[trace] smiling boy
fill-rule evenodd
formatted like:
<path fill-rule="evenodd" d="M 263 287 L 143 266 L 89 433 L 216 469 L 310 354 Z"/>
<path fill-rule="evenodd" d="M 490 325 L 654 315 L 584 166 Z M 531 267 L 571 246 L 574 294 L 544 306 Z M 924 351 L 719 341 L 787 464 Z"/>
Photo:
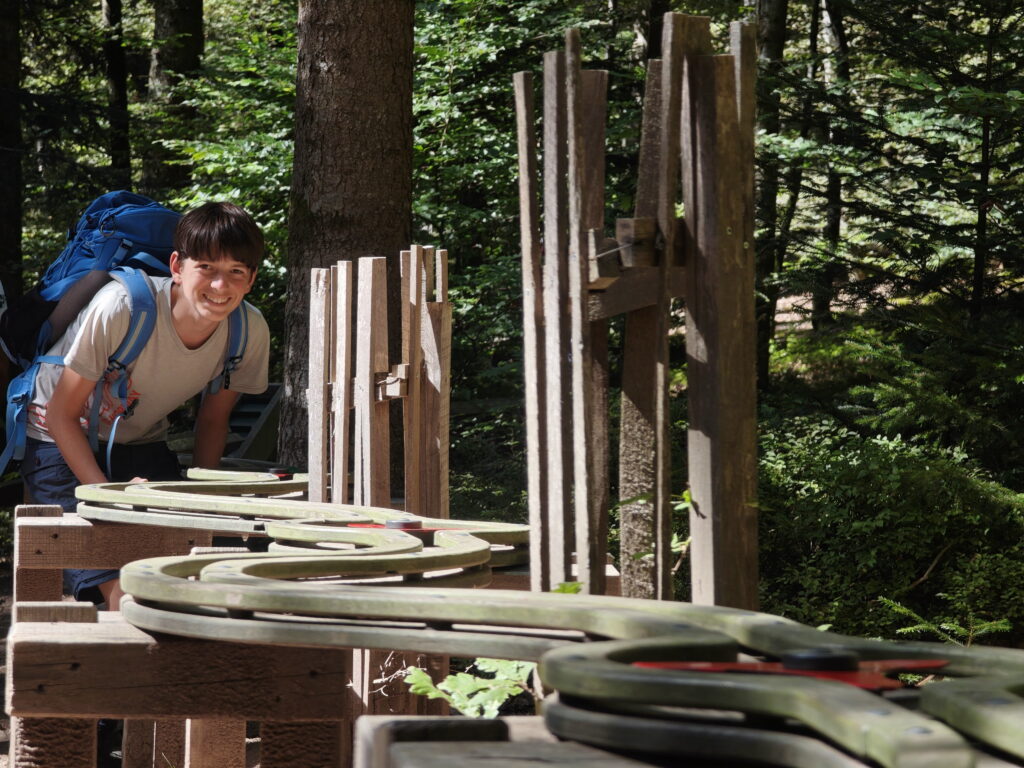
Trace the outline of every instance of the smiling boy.
<path fill-rule="evenodd" d="M 105 376 L 108 363 L 128 331 L 131 309 L 127 290 L 116 281 L 103 287 L 48 353 L 64 357 L 64 365 L 41 365 L 29 413 L 26 448 L 21 470 L 27 492 L 35 503 L 61 504 L 67 512 L 74 512 L 76 485 L 114 481 L 181 479 L 177 458 L 166 443 L 169 413 L 206 387 L 223 370 L 229 337 L 227 319 L 253 287 L 264 248 L 263 236 L 255 222 L 243 209 L 231 203 L 207 203 L 185 214 L 177 224 L 169 277 L 148 278 L 157 301 L 157 324 L 141 353 L 128 367 L 128 410 L 106 382 L 98 410 L 98 436 L 104 443 L 113 437 L 109 478 L 104 472 L 106 445 L 94 455 L 87 436 L 96 382 Z M 230 413 L 240 393 L 259 393 L 266 390 L 270 333 L 260 312 L 244 303 L 249 333 L 243 358 L 217 393 L 205 393 L 197 414 L 193 463 L 202 467 L 217 467 L 225 447 Z M 115 570 L 65 570 L 65 589 L 78 599 L 106 602 L 109 609 L 117 609 L 121 594 Z"/>

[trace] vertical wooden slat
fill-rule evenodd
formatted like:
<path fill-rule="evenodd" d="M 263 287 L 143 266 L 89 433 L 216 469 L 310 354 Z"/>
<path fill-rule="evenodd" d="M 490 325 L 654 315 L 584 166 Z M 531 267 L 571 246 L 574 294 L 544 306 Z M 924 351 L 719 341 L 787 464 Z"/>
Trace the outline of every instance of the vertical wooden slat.
<path fill-rule="evenodd" d="M 353 265 L 351 261 L 342 261 L 337 264 L 337 277 L 335 293 L 334 366 L 331 409 L 333 413 L 333 454 L 331 500 L 336 503 L 349 503 L 349 485 L 348 481 L 351 452 L 350 426 L 352 397 L 352 323 Z"/>
<path fill-rule="evenodd" d="M 568 286 L 566 200 L 567 151 L 566 147 L 565 52 L 555 51 L 544 55 L 543 130 L 543 198 L 544 230 L 543 305 L 546 325 L 544 339 L 548 473 L 547 492 L 547 529 L 549 534 L 548 581 L 543 587 L 548 590 L 570 579 L 570 554 L 572 453 L 569 430 L 570 406 L 570 380 L 567 362 L 569 343 L 567 308 Z"/>
<path fill-rule="evenodd" d="M 311 271 L 309 357 L 309 372 L 307 394 L 309 437 L 308 461 L 309 479 L 309 501 L 318 502 L 327 501 L 330 436 L 329 432 L 330 422 L 327 394 L 330 350 L 329 346 L 330 286 L 330 269 L 316 268 Z"/>
<path fill-rule="evenodd" d="M 682 199 L 685 213 L 681 234 L 683 242 L 679 244 L 676 250 L 683 258 L 683 263 L 696 256 L 692 254 L 696 246 L 700 221 L 698 190 L 698 176 L 695 169 L 697 139 L 695 125 L 695 85 L 688 72 L 693 56 L 710 54 L 712 50 L 709 24 L 707 18 L 699 17 L 703 24 L 692 21 L 684 26 L 685 37 L 683 43 L 685 58 L 683 62 L 681 116 L 680 146 L 682 193 Z"/>
<path fill-rule="evenodd" d="M 157 720 L 154 731 L 153 766 L 179 766 L 184 764 L 185 754 L 185 740 L 186 720 L 169 719 L 167 720 Z"/>
<path fill-rule="evenodd" d="M 576 457 L 575 469 L 585 467 L 584 477 L 575 477 L 577 579 L 587 593 L 602 594 L 605 590 L 605 565 L 607 550 L 607 524 L 609 500 L 608 465 L 608 399 L 607 320 L 589 321 L 587 291 L 590 264 L 595 257 L 584 234 L 592 230 L 602 232 L 604 228 L 605 126 L 607 107 L 607 72 L 598 70 L 578 71 L 577 120 L 570 119 L 570 177 L 579 180 L 579 249 L 576 263 L 569 263 L 576 280 L 570 280 L 572 305 L 572 329 L 582 342 L 574 345 L 574 433 L 575 450 L 583 449 L 583 455 Z M 572 129 L 577 126 L 578 153 L 573 151 Z M 579 159 L 579 172 L 573 175 L 571 166 L 573 157 Z M 567 53 L 572 59 L 571 48 L 567 43 Z M 569 97 L 570 112 L 574 100 Z M 570 212 L 573 207 L 570 193 Z M 579 398 L 580 386 L 584 394 Z"/>
<path fill-rule="evenodd" d="M 124 729 L 122 755 L 122 768 L 150 768 L 154 765 L 153 756 L 155 720 L 143 720 L 129 719 L 124 721 Z"/>
<path fill-rule="evenodd" d="M 542 299 L 541 250 L 538 201 L 534 95 L 532 72 L 518 72 L 513 78 L 516 110 L 520 214 L 521 264 L 524 328 L 523 335 L 527 458 L 527 487 L 530 533 L 530 590 L 543 592 L 551 582 L 547 522 L 548 516 L 547 473 L 546 382 L 544 348 L 544 308 Z"/>
<path fill-rule="evenodd" d="M 662 50 L 662 82 L 660 150 L 661 161 L 659 169 L 657 222 L 664 245 L 659 264 L 661 294 L 658 303 L 654 337 L 651 342 L 654 347 L 654 459 L 653 518 L 654 598 L 671 600 L 671 504 L 668 382 L 669 378 L 668 334 L 669 322 L 668 272 L 674 261 L 676 230 L 675 206 L 678 198 L 679 176 L 679 144 L 682 61 L 682 44 L 684 17 L 677 14 L 666 14 L 663 27 Z"/>
<path fill-rule="evenodd" d="M 656 454 L 655 449 L 656 345 L 651 343 L 657 333 L 659 305 L 652 305 L 627 313 L 624 328 L 620 423 L 619 480 L 622 594 L 629 597 L 649 599 L 655 597 L 654 559 L 646 555 L 654 551 L 653 491 L 655 483 Z M 642 121 L 635 217 L 655 218 L 658 208 L 658 171 L 661 159 L 661 59 L 652 59 L 648 63 Z"/>
<path fill-rule="evenodd" d="M 413 245 L 410 251 L 407 274 L 403 274 L 403 294 L 405 301 L 403 312 L 404 332 L 408 339 L 403 338 L 403 348 L 408 355 L 402 361 L 408 364 L 407 394 L 403 406 L 405 505 L 407 511 L 421 515 L 423 470 L 421 466 L 422 452 L 422 424 L 425 416 L 422 401 L 423 358 L 422 335 L 425 269 L 425 252 L 422 246 Z"/>
<path fill-rule="evenodd" d="M 424 310 L 421 327 L 423 370 L 421 379 L 420 460 L 421 473 L 420 486 L 422 515 L 448 518 L 448 430 L 450 391 L 450 364 L 451 308 L 446 299 L 446 295 L 437 293 L 440 273 L 446 270 L 447 251 L 424 250 L 429 262 L 426 285 L 430 287 L 432 298 L 423 302 Z"/>
<path fill-rule="evenodd" d="M 189 719 L 186 725 L 185 752 L 184 768 L 245 768 L 245 746 L 246 724 L 244 720 L 217 719 Z"/>
<path fill-rule="evenodd" d="M 687 358 L 690 405 L 689 447 L 692 508 L 690 519 L 692 542 L 690 552 L 694 602 L 757 609 L 756 412 L 753 271 L 749 248 L 744 248 L 749 210 L 746 205 L 747 157 L 736 150 L 741 145 L 733 56 L 699 56 L 693 60 L 691 83 L 694 93 L 696 130 L 697 232 L 695 255 L 687 265 Z"/>
<path fill-rule="evenodd" d="M 370 484 L 370 503 L 375 506 L 391 507 L 389 402 L 385 399 L 377 400 L 375 388 L 371 385 L 370 456 L 371 471 Z M 378 257 L 372 259 L 371 305 L 370 310 L 371 373 L 370 380 L 375 381 L 390 373 L 388 349 L 387 272 L 387 259 Z"/>
<path fill-rule="evenodd" d="M 46 718 L 12 718 L 11 727 L 11 768 L 38 768 L 42 766 L 59 766 L 63 768 L 94 768 L 96 764 L 97 748 L 97 727 L 95 719 Z"/>
<path fill-rule="evenodd" d="M 578 580 L 584 591 L 589 591 L 591 570 L 590 553 L 590 491 L 592 486 L 590 452 L 592 428 L 588 418 L 592 413 L 592 390 L 588 383 L 591 364 L 590 327 L 586 315 L 586 285 L 589 274 L 583 216 L 585 147 L 582 133 L 583 119 L 583 101 L 579 29 L 570 29 L 565 32 L 566 55 L 565 67 L 568 161 L 568 270 L 570 350 L 573 476 L 573 492 L 575 519 L 575 542 Z"/>
<path fill-rule="evenodd" d="M 390 507 L 389 470 L 389 444 L 387 402 L 375 402 L 377 367 L 386 367 L 387 325 L 386 281 L 386 259 L 379 257 L 364 257 L 359 259 L 357 266 L 358 297 L 356 311 L 355 375 L 353 379 L 353 394 L 354 418 L 356 429 L 354 503 Z"/>
<path fill-rule="evenodd" d="M 439 385 L 439 399 L 436 416 L 438 441 L 437 456 L 438 504 L 441 518 L 450 517 L 450 497 L 449 464 L 451 380 L 451 349 L 453 308 L 448 299 L 448 253 L 446 249 L 439 249 L 436 255 L 437 268 L 436 273 L 437 323 L 439 330 L 438 356 L 440 372 Z"/>

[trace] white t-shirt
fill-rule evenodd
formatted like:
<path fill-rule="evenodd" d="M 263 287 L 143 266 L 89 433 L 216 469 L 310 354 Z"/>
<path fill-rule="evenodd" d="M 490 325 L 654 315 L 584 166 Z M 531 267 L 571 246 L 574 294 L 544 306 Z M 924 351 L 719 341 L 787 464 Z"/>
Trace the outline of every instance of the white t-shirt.
<path fill-rule="evenodd" d="M 135 361 L 128 366 L 128 403 L 136 402 L 133 414 L 120 420 L 115 435 L 117 444 L 141 444 L 165 440 L 169 413 L 205 388 L 223 369 L 228 339 L 228 322 L 224 321 L 204 344 L 196 349 L 187 349 L 172 325 L 170 301 L 171 277 L 150 278 L 156 293 L 157 319 L 151 337 Z M 114 354 L 127 333 L 130 317 L 130 305 L 127 291 L 120 283 L 113 281 L 101 289 L 47 354 L 63 356 L 67 367 L 90 381 L 97 381 L 104 375 L 110 356 Z M 248 338 L 242 361 L 230 376 L 230 390 L 242 393 L 259 394 L 267 388 L 269 349 L 269 329 L 260 311 L 244 303 L 248 316 Z M 28 411 L 27 435 L 38 440 L 53 441 L 46 429 L 46 408 L 62 371 L 60 365 L 40 364 L 33 398 Z M 124 410 L 121 400 L 112 392 L 109 380 L 103 388 L 103 400 L 99 410 L 99 439 L 107 440 L 114 419 Z M 88 430 L 93 396 L 89 396 L 81 417 L 82 428 Z"/>

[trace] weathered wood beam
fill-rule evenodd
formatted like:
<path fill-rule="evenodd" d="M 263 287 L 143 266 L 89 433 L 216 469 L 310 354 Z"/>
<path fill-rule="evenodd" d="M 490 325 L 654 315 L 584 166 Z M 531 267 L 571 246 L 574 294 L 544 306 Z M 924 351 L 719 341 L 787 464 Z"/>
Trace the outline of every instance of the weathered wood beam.
<path fill-rule="evenodd" d="M 294 721 L 337 720 L 345 700 L 353 695 L 348 685 L 350 651 L 294 648 L 283 654 L 280 648 L 162 636 L 158 639 L 128 624 L 115 613 L 97 623 L 15 623 L 8 638 L 7 709 L 12 715 L 30 718 L 102 717 L 154 719 L 180 717 Z"/>
<path fill-rule="evenodd" d="M 543 592 L 550 583 L 550 558 L 547 526 L 549 497 L 547 492 L 548 444 L 546 389 L 545 327 L 541 262 L 542 248 L 539 227 L 534 93 L 532 72 L 520 72 L 513 75 L 516 110 L 520 215 L 521 260 L 524 330 L 523 334 L 527 457 L 527 489 L 530 535 L 530 590 Z"/>

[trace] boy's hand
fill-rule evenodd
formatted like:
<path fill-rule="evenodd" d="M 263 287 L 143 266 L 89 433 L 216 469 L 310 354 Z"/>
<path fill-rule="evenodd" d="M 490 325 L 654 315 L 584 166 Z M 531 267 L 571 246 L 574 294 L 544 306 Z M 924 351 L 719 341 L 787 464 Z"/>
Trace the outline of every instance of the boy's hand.
<path fill-rule="evenodd" d="M 127 484 L 135 484 L 148 482 L 148 479 L 140 477 L 133 477 Z"/>

